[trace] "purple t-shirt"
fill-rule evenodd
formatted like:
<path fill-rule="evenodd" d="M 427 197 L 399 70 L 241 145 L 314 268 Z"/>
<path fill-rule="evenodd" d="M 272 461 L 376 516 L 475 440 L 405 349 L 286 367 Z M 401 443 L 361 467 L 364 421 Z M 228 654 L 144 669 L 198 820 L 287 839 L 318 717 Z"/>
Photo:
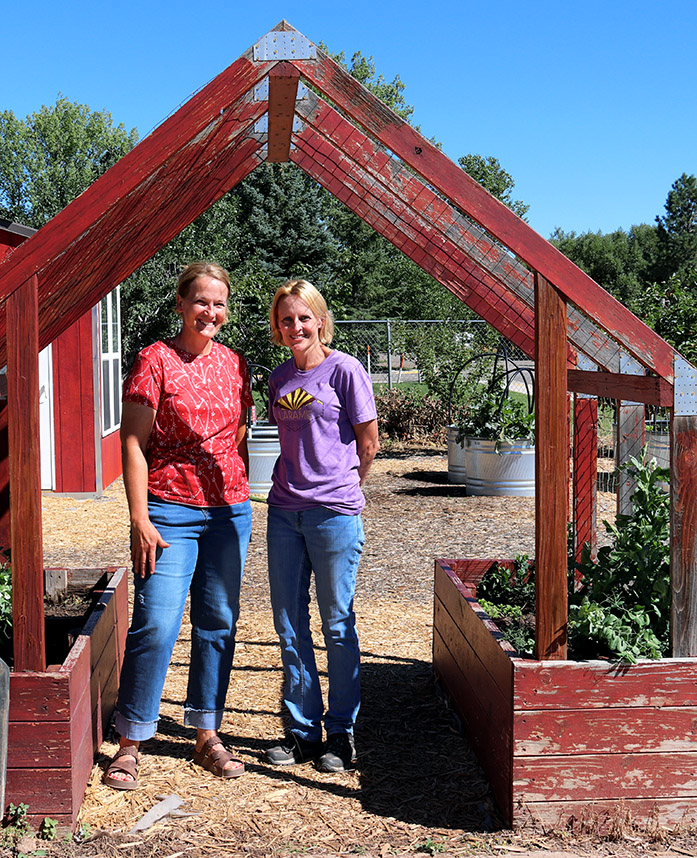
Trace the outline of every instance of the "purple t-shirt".
<path fill-rule="evenodd" d="M 352 515 L 359 514 L 365 504 L 358 472 L 359 462 L 353 425 L 376 419 L 377 413 L 370 378 L 358 360 L 334 349 L 317 367 L 307 371 L 298 370 L 292 357 L 274 370 L 269 377 L 269 399 L 270 421 L 278 425 L 281 454 L 275 465 L 268 504 L 290 510 L 300 510 L 323 506 L 340 513 Z"/>

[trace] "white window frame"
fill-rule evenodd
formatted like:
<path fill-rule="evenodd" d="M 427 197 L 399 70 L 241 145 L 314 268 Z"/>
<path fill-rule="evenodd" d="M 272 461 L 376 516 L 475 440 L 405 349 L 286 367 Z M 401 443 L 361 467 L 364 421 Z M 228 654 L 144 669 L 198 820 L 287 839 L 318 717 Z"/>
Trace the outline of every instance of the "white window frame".
<path fill-rule="evenodd" d="M 120 305 L 120 286 L 118 286 L 100 302 L 100 325 L 101 377 L 102 437 L 111 434 L 120 427 L 121 415 L 121 356 Z"/>

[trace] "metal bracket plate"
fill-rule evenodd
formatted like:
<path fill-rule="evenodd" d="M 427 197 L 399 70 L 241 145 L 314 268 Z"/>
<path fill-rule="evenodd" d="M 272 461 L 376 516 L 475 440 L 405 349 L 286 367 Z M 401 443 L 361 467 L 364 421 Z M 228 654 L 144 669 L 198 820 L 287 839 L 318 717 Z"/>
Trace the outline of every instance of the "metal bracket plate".
<path fill-rule="evenodd" d="M 685 360 L 676 356 L 674 360 L 674 416 L 692 416 L 697 415 L 697 369 Z"/>
<path fill-rule="evenodd" d="M 254 129 L 254 133 L 259 134 L 268 134 L 268 113 L 266 113 L 255 122 Z M 295 115 L 293 119 L 292 132 L 295 133 L 301 133 L 305 126 L 304 121 Z"/>
<path fill-rule="evenodd" d="M 280 60 L 316 59 L 316 46 L 304 36 L 296 31 L 270 31 L 254 45 L 254 61 Z"/>

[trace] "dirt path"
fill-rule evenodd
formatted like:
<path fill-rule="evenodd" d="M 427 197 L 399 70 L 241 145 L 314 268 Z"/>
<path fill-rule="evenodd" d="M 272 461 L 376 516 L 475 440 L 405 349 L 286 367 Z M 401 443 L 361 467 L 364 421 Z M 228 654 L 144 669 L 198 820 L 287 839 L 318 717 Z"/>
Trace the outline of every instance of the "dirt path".
<path fill-rule="evenodd" d="M 619 830 L 617 842 L 603 841 L 586 834 L 505 831 L 487 785 L 446 703 L 439 698 L 431 673 L 432 575 L 433 557 L 513 556 L 534 548 L 534 499 L 466 498 L 461 488 L 447 484 L 445 453 L 413 451 L 380 456 L 366 486 L 366 551 L 361 565 L 356 603 L 362 652 L 363 703 L 356 733 L 360 764 L 354 773 L 321 775 L 310 766 L 276 770 L 263 762 L 263 748 L 282 733 L 280 659 L 268 604 L 265 562 L 265 505 L 254 503 L 254 531 L 244 583 L 236 657 L 222 734 L 245 760 L 247 775 L 236 781 L 219 781 L 191 763 L 193 731 L 181 726 L 181 702 L 185 695 L 190 627 L 183 626 L 165 686 L 159 733 L 144 748 L 140 791 L 118 793 L 101 785 L 102 766 L 117 745 L 106 742 L 92 774 L 80 817 L 93 834 L 82 846 L 51 846 L 49 854 L 64 855 L 181 858 L 216 855 L 280 856 L 412 855 L 416 854 L 525 856 L 677 854 L 697 854 L 690 838 Z M 128 563 L 127 510 L 120 481 L 98 502 L 44 497 L 46 564 L 87 566 Z M 195 815 L 166 819 L 141 834 L 128 833 L 137 820 L 163 796 L 175 793 Z M 600 496 L 601 515 L 611 514 L 612 497 Z M 317 646 L 318 660 L 323 671 L 323 647 Z"/>

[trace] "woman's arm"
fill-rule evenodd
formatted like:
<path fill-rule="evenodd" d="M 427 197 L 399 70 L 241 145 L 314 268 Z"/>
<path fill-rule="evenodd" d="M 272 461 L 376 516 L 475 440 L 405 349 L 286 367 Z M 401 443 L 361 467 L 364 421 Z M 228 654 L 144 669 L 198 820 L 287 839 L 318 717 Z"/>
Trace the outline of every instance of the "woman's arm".
<path fill-rule="evenodd" d="M 157 547 L 165 548 L 169 546 L 149 520 L 147 497 L 148 491 L 148 468 L 145 452 L 154 423 L 156 414 L 155 410 L 142 404 L 125 401 L 123 405 L 120 434 L 121 440 L 124 482 L 129 509 L 131 528 L 131 554 L 135 573 L 143 577 L 155 569 Z"/>
<path fill-rule="evenodd" d="M 249 458 L 247 440 L 247 427 L 246 423 L 247 417 L 247 408 L 241 410 L 236 437 L 236 446 L 239 454 L 243 462 L 247 476 L 249 476 Z"/>
<path fill-rule="evenodd" d="M 377 419 L 362 423 L 356 424 L 353 427 L 356 436 L 357 446 L 357 452 L 359 459 L 359 470 L 358 468 L 361 486 L 379 449 L 378 426 Z"/>

